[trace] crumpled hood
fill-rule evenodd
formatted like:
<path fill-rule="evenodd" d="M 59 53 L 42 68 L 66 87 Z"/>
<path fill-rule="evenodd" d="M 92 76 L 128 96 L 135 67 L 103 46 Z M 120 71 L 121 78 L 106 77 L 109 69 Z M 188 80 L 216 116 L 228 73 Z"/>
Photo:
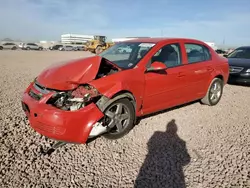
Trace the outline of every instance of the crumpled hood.
<path fill-rule="evenodd" d="M 70 61 L 70 62 L 53 65 L 44 70 L 37 78 L 37 82 L 44 86 L 44 87 L 59 90 L 70 90 L 75 88 L 81 83 L 86 83 L 94 79 L 95 79 L 96 76 L 98 72 L 102 58 L 103 57 L 97 56 L 92 56 L 94 57 L 90 57 L 82 59 Z"/>

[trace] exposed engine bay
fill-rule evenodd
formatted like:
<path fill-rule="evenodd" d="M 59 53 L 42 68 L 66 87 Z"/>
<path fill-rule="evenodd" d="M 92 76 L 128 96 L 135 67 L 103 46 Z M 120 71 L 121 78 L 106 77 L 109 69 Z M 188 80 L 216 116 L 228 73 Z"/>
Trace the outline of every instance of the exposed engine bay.
<path fill-rule="evenodd" d="M 75 89 L 71 91 L 58 91 L 48 100 L 47 104 L 50 104 L 62 110 L 70 111 L 74 111 L 84 107 L 93 102 L 96 102 L 101 96 L 97 89 L 92 86 L 88 84 L 84 84 L 80 85 Z M 96 77 L 95 80 L 104 77 L 108 76 L 117 72 L 120 71 L 120 70 L 108 62 L 108 60 L 102 57 L 102 61 Z"/>
<path fill-rule="evenodd" d="M 89 85 L 85 84 L 80 86 L 74 90 L 72 91 L 57 92 L 48 100 L 47 104 L 50 104 L 62 110 L 71 111 L 77 110 L 89 104 L 90 103 L 95 101 L 98 100 L 101 95 L 99 93 L 95 88 Z"/>
<path fill-rule="evenodd" d="M 97 79 L 113 74 L 117 72 L 119 72 L 118 68 L 114 67 L 113 65 L 109 63 L 107 59 L 103 58 L 102 59 L 99 70 L 95 79 Z"/>

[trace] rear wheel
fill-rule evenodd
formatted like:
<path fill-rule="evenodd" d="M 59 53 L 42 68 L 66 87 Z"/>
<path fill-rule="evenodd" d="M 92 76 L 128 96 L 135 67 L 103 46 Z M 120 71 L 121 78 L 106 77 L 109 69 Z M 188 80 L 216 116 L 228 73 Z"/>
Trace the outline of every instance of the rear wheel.
<path fill-rule="evenodd" d="M 110 139 L 118 139 L 124 136 L 133 128 L 135 116 L 135 112 L 133 104 L 127 99 L 123 98 L 118 100 L 114 102 L 105 109 L 104 112 L 105 115 L 103 121 L 104 126 L 108 126 L 107 127 L 108 132 L 103 135 L 105 138 Z"/>
<path fill-rule="evenodd" d="M 13 49 L 11 50 L 16 50 L 18 48 L 15 46 L 11 48 Z"/>
<path fill-rule="evenodd" d="M 4 47 L 0 46 L 0 50 L 3 50 L 3 48 Z"/>
<path fill-rule="evenodd" d="M 222 96 L 223 90 L 223 82 L 222 80 L 218 78 L 214 78 L 210 84 L 210 85 L 207 92 L 205 97 L 202 99 L 201 100 L 202 103 L 207 105 L 212 106 L 216 105 L 220 100 Z"/>

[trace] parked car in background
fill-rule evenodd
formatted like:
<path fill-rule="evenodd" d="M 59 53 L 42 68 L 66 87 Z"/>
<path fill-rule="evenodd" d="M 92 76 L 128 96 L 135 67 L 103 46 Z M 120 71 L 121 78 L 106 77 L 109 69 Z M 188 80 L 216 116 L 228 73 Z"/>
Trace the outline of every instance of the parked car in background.
<path fill-rule="evenodd" d="M 7 49 L 12 50 L 16 50 L 17 49 L 17 45 L 15 43 L 7 42 L 5 43 L 1 44 L 3 45 L 0 44 L 0 50 Z"/>
<path fill-rule="evenodd" d="M 233 51 L 227 55 L 224 55 L 224 57 L 227 57 L 229 63 L 230 69 L 229 83 L 243 83 L 250 84 L 250 46 L 243 46 L 238 48 L 237 48 Z"/>
<path fill-rule="evenodd" d="M 69 45 L 67 45 L 60 47 L 59 50 L 62 51 L 73 51 L 74 49 L 74 47 Z"/>
<path fill-rule="evenodd" d="M 126 53 L 130 53 L 132 49 L 128 46 L 125 48 L 125 47 L 117 49 L 117 51 L 120 53 L 124 53 L 122 54 Z"/>
<path fill-rule="evenodd" d="M 77 51 L 85 51 L 85 46 L 74 46 L 74 50 Z"/>
<path fill-rule="evenodd" d="M 235 50 L 235 49 L 230 48 L 230 49 L 227 50 L 226 54 L 230 54 L 231 52 Z"/>
<path fill-rule="evenodd" d="M 215 50 L 217 54 L 220 54 L 218 55 L 222 56 L 227 53 L 227 52 L 221 49 L 216 49 L 218 50 Z"/>
<path fill-rule="evenodd" d="M 63 45 L 54 45 L 50 47 L 49 46 L 49 50 L 59 50 L 60 47 L 63 47 Z"/>
<path fill-rule="evenodd" d="M 43 47 L 38 45 L 34 43 L 23 43 L 21 47 L 21 49 L 26 50 L 43 50 Z"/>
<path fill-rule="evenodd" d="M 25 43 L 19 43 L 18 48 L 22 49 L 22 48 L 24 44 Z"/>
<path fill-rule="evenodd" d="M 193 101 L 199 100 L 204 104 L 211 106 L 216 105 L 222 97 L 224 85 L 228 82 L 229 70 L 228 60 L 219 56 L 213 49 L 202 41 L 190 39 L 168 38 L 145 38 L 126 41 L 118 43 L 104 51 L 98 55 L 71 61 L 67 63 L 59 64 L 49 67 L 38 75 L 34 81 L 25 89 L 22 99 L 22 107 L 29 120 L 31 127 L 41 134 L 47 137 L 65 142 L 78 143 L 85 143 L 97 136 L 102 135 L 109 139 L 117 139 L 122 137 L 128 133 L 133 127 L 138 117 L 156 112 Z M 125 50 L 129 47 L 131 50 L 127 54 L 121 54 L 118 49 Z"/>

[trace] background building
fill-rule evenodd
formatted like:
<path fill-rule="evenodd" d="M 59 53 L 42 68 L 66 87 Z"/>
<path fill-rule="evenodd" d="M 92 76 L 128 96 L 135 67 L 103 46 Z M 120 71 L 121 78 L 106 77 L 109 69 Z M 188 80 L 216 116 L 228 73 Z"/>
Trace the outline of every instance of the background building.
<path fill-rule="evenodd" d="M 149 37 L 126 37 L 124 38 L 116 38 L 112 39 L 112 42 L 120 42 L 134 39 L 143 38 L 151 38 Z"/>
<path fill-rule="evenodd" d="M 214 42 L 204 42 L 215 50 L 219 49 L 218 48 Z"/>
<path fill-rule="evenodd" d="M 70 34 L 65 34 L 61 35 L 61 43 L 64 44 L 75 44 L 79 45 L 84 44 L 88 41 L 94 39 L 94 35 L 86 35 Z"/>

